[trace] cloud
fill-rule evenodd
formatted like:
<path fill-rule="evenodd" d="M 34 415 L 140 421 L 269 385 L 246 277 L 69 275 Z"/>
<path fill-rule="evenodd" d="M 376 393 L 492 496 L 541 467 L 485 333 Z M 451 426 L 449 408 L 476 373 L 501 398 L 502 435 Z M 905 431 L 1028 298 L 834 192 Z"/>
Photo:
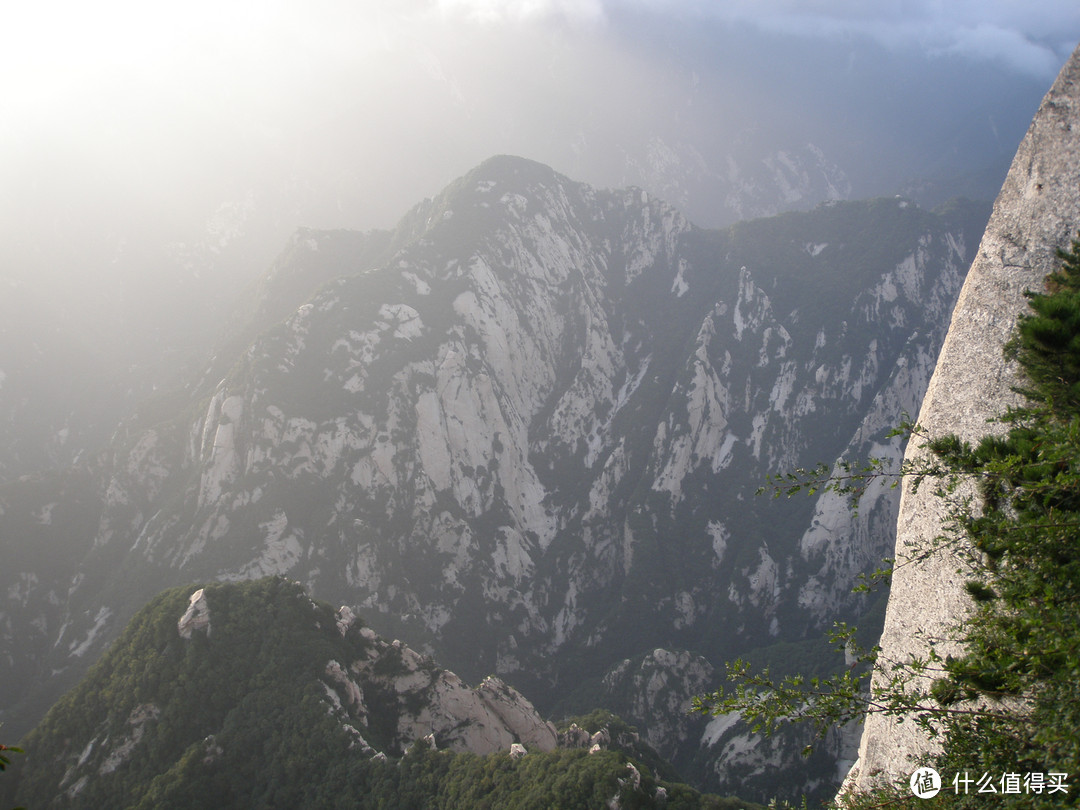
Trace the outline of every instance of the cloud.
<path fill-rule="evenodd" d="M 1013 71 L 1042 79 L 1053 78 L 1080 38 L 1080 5 L 1073 0 L 950 0 L 704 0 L 414 0 L 420 5 L 436 10 L 443 19 L 485 24 L 549 22 L 554 20 L 579 27 L 595 27 L 630 10 L 672 17 L 749 24 L 766 31 L 809 38 L 861 35 L 891 48 L 920 49 L 931 55 L 949 54 L 979 61 L 991 61 Z"/>
<path fill-rule="evenodd" d="M 892 48 L 917 48 L 934 55 L 950 54 L 976 60 L 990 60 L 1015 71 L 1043 79 L 1054 77 L 1080 39 L 1080 4 L 1073 0 L 1030 0 L 1021 4 L 1012 0 L 862 0 L 726 0 L 717 3 L 706 0 L 629 0 L 629 5 L 652 13 L 694 15 L 723 21 L 750 24 L 767 31 L 810 38 L 861 35 Z M 607 0 L 606 11 L 613 14 L 628 1 Z"/>
<path fill-rule="evenodd" d="M 1061 69 L 1062 57 L 1051 44 L 1034 42 L 1019 31 L 988 24 L 983 24 L 972 27 L 955 29 L 950 38 L 939 48 L 943 52 L 979 59 L 1001 62 L 1023 73 L 1040 77 L 1052 77 Z"/>

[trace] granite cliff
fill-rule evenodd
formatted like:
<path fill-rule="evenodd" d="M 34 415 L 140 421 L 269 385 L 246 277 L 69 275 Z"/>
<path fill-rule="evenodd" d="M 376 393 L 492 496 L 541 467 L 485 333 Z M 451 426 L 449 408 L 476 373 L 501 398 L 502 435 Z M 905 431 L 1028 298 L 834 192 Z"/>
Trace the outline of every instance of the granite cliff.
<path fill-rule="evenodd" d="M 1015 366 L 1005 361 L 1002 349 L 1026 307 L 1025 290 L 1042 290 L 1044 277 L 1057 268 L 1056 249 L 1067 247 L 1080 226 L 1080 48 L 1067 63 L 1041 105 L 1015 157 L 958 300 L 948 332 L 917 420 L 930 435 L 953 433 L 970 442 L 996 428 L 986 422 L 1019 400 L 1012 388 L 1018 383 Z M 943 505 L 928 486 L 913 492 L 909 486 L 902 492 L 896 537 L 896 561 L 881 643 L 884 660 L 904 661 L 924 654 L 932 641 L 943 655 L 955 647 L 948 630 L 969 609 L 970 599 L 963 588 L 965 578 L 947 552 L 926 553 L 940 534 L 945 516 Z M 866 722 L 857 760 L 845 786 L 857 789 L 908 777 L 932 744 L 913 724 L 872 715 Z M 908 457 L 917 458 L 922 451 L 912 443 Z"/>

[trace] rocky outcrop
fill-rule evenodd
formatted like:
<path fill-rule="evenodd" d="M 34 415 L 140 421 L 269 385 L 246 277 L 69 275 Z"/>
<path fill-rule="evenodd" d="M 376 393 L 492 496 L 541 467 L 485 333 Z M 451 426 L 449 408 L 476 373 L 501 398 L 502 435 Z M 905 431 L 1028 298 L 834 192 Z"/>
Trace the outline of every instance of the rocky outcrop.
<path fill-rule="evenodd" d="M 917 421 L 931 435 L 955 434 L 969 442 L 997 428 L 986 422 L 1018 399 L 1012 388 L 1017 382 L 1015 366 L 1005 361 L 1002 350 L 1026 304 L 1025 290 L 1041 290 L 1045 276 L 1057 268 L 1056 249 L 1067 247 L 1080 226 L 1080 51 L 1076 50 L 1047 95 L 1018 150 L 957 303 L 947 335 Z M 905 487 L 901 499 L 896 540 L 896 562 L 881 645 L 883 661 L 905 661 L 924 654 L 932 642 L 943 655 L 956 647 L 949 631 L 970 607 L 956 559 L 946 551 L 933 551 L 944 522 L 944 505 L 928 486 L 915 491 Z M 859 789 L 887 780 L 907 779 L 921 757 L 931 750 L 931 742 L 911 723 L 873 715 L 867 720 L 856 763 L 845 787 Z M 917 459 L 923 451 L 912 446 L 909 456 Z"/>
<path fill-rule="evenodd" d="M 204 589 L 200 588 L 191 595 L 188 607 L 177 623 L 178 634 L 185 639 L 190 639 L 194 631 L 203 630 L 209 635 L 211 629 L 210 618 L 210 612 Z"/>
<path fill-rule="evenodd" d="M 519 692 L 495 677 L 488 677 L 476 688 L 470 687 L 455 674 L 437 667 L 432 661 L 398 641 L 388 642 L 377 637 L 369 630 L 365 635 L 369 641 L 366 657 L 355 661 L 349 669 L 373 700 L 381 701 L 384 713 L 388 705 L 397 707 L 398 717 L 393 747 L 404 751 L 415 741 L 431 736 L 437 748 L 488 754 L 508 750 L 514 743 L 542 751 L 553 751 L 558 742 L 556 731 Z M 333 661 L 328 665 L 327 674 L 357 690 L 361 689 L 338 669 L 332 672 Z M 363 707 L 362 692 L 358 704 Z"/>

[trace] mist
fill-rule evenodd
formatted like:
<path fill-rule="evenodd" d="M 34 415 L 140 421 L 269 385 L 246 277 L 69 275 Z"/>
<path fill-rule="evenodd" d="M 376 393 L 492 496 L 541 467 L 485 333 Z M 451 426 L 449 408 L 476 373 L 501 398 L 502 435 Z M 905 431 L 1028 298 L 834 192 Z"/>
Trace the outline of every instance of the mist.
<path fill-rule="evenodd" d="M 7 110 L 0 124 L 0 337 L 0 404 L 8 415 L 26 410 L 38 395 L 56 408 L 42 432 L 75 419 L 69 386 L 109 389 L 102 412 L 180 379 L 180 370 L 199 363 L 296 227 L 388 229 L 412 206 L 494 153 L 521 154 L 596 186 L 639 185 L 681 207 L 693 221 L 708 228 L 836 198 L 905 193 L 930 206 L 957 192 L 991 197 L 1043 93 L 1080 36 L 1080 10 L 1067 3 L 940 3 L 758 2 L 547 0 L 472 0 L 224 4 L 201 1 L 168 7 L 127 2 L 34 4 L 22 7 L 0 36 L 0 65 Z"/>

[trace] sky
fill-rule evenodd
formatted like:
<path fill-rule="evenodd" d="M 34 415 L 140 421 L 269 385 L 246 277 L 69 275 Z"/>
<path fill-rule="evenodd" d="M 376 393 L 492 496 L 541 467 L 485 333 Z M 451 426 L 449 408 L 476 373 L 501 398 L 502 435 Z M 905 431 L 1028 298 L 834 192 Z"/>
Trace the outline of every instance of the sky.
<path fill-rule="evenodd" d="M 793 149 L 792 133 L 865 164 L 899 165 L 928 141 L 963 138 L 966 118 L 984 123 L 1010 104 L 1006 151 L 1080 37 L 1080 4 L 1073 0 L 337 0 L 187 0 L 182 4 L 135 0 L 40 0 L 6 9 L 0 48 L 0 278 L 13 278 L 46 299 L 61 285 L 70 297 L 65 313 L 91 300 L 104 311 L 152 296 L 167 271 L 218 277 L 231 291 L 266 268 L 296 226 L 390 228 L 407 209 L 495 152 L 510 152 L 541 160 L 576 178 L 600 185 L 656 182 L 682 206 L 681 188 L 725 172 L 722 159 L 701 153 L 711 143 L 775 142 L 774 149 Z M 248 238 L 247 252 L 224 261 L 225 242 Z M 678 175 L 660 179 L 657 165 Z"/>
<path fill-rule="evenodd" d="M 865 36 L 896 48 L 916 48 L 991 62 L 1050 82 L 1080 37 L 1080 4 L 1069 0 L 726 0 L 328 0 L 189 0 L 183 4 L 150 3 L 138 0 L 104 0 L 91 4 L 70 0 L 43 0 L 10 8 L 0 35 L 0 82 L 6 107 L 0 126 L 6 140 L 39 136 L 41 129 L 64 125 L 107 130 L 109 122 L 84 120 L 103 99 L 115 102 L 113 126 L 121 127 L 133 111 L 123 109 L 122 98 L 137 99 L 149 89 L 201 116 L 214 117 L 238 104 L 256 118 L 268 87 L 279 97 L 294 96 L 315 80 L 353 70 L 371 70 L 370 81 L 386 81 L 376 67 L 388 54 L 401 49 L 438 50 L 440 44 L 478 27 L 499 28 L 521 37 L 523 30 L 561 27 L 589 39 L 597 49 L 620 48 L 619 19 L 629 14 L 736 22 L 810 38 Z"/>
<path fill-rule="evenodd" d="M 597 45 L 619 47 L 615 21 L 629 13 L 745 23 L 763 29 L 818 39 L 861 34 L 893 47 L 910 47 L 992 62 L 1049 81 L 1080 38 L 1080 5 L 1072 0 L 658 0 L 366 0 L 360 3 L 349 0 L 190 0 L 179 5 L 135 0 L 105 0 L 91 4 L 70 0 L 43 0 L 10 8 L 0 35 L 0 80 L 6 107 L 2 131 L 9 139 L 34 133 L 38 127 L 68 123 L 101 96 L 136 93 L 152 84 L 210 115 L 235 103 L 237 94 L 259 97 L 259 89 L 272 85 L 280 95 L 292 85 L 344 70 L 370 67 L 388 52 L 404 47 L 430 48 L 472 26 L 518 29 L 558 25 L 591 37 Z"/>

